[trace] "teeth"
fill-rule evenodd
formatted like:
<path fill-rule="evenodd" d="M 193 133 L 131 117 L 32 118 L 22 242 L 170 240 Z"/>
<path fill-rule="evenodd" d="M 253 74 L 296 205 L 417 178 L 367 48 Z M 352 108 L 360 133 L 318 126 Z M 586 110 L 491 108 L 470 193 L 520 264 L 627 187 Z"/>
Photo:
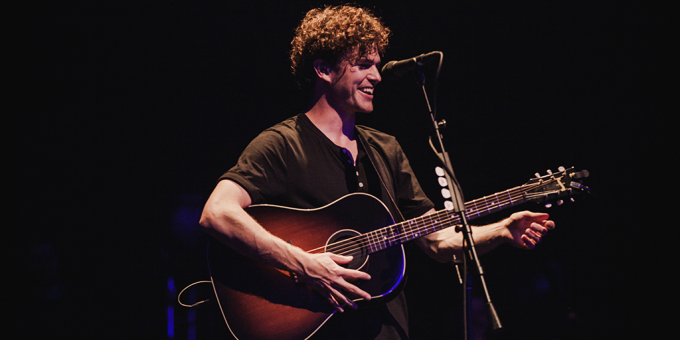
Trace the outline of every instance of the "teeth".
<path fill-rule="evenodd" d="M 362 88 L 359 90 L 365 93 L 370 94 L 372 95 L 374 91 L 374 89 L 372 88 Z"/>

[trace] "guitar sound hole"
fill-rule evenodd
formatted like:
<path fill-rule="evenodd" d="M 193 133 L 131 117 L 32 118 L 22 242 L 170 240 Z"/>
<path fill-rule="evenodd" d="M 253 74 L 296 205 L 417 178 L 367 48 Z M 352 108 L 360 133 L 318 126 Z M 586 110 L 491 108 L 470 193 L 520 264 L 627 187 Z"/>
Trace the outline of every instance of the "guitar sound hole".
<path fill-rule="evenodd" d="M 353 230 L 340 230 L 330 237 L 326 245 L 327 246 L 326 251 L 342 255 L 350 255 L 354 258 L 347 264 L 341 264 L 342 267 L 353 269 L 361 269 L 366 264 L 368 257 L 367 247 L 361 243 L 364 238 L 360 237 L 356 237 L 362 235 L 358 232 Z"/>

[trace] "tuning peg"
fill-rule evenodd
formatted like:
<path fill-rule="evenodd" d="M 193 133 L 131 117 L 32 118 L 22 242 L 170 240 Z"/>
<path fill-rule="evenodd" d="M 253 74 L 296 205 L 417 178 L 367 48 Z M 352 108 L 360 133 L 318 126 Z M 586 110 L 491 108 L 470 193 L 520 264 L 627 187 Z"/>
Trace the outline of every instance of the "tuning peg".
<path fill-rule="evenodd" d="M 560 199 L 561 200 L 559 200 L 556 202 L 558 206 L 561 206 L 564 202 L 564 201 Z"/>
<path fill-rule="evenodd" d="M 589 171 L 584 169 L 584 170 L 577 172 L 573 174 L 573 177 L 578 179 L 581 178 L 585 178 L 589 177 Z"/>
<path fill-rule="evenodd" d="M 570 200 L 572 203 L 576 201 L 575 200 L 572 196 L 570 199 Z"/>
<path fill-rule="evenodd" d="M 541 176 L 538 172 L 534 174 L 536 176 L 534 177 L 541 178 Z"/>
<path fill-rule="evenodd" d="M 548 175 L 552 175 L 553 173 L 549 168 L 547 171 Z"/>
<path fill-rule="evenodd" d="M 551 208 L 552 207 L 552 203 L 549 202 L 545 204 L 546 209 L 547 208 Z"/>
<path fill-rule="evenodd" d="M 559 166 L 558 169 L 559 172 L 563 172 L 567 169 L 563 166 Z"/>
<path fill-rule="evenodd" d="M 451 194 L 449 190 L 445 188 L 443 188 L 442 190 L 441 188 L 441 193 L 443 198 L 447 199 L 451 198 Z"/>

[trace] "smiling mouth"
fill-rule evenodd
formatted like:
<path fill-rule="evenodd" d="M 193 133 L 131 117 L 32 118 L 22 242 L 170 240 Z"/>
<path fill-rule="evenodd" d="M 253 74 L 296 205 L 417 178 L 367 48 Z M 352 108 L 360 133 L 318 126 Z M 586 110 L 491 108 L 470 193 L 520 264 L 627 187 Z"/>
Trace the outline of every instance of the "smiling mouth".
<path fill-rule="evenodd" d="M 374 88 L 360 88 L 359 91 L 360 91 L 367 94 L 372 95 L 373 95 L 374 91 Z"/>

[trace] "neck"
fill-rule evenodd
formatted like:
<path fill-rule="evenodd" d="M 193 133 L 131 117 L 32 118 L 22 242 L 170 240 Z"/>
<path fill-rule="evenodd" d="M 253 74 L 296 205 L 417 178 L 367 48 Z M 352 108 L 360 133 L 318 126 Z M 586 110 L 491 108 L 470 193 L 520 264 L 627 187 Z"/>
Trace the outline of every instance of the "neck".
<path fill-rule="evenodd" d="M 330 104 L 325 95 L 316 97 L 312 107 L 306 114 L 310 121 L 332 141 L 338 146 L 347 147 L 355 142 L 354 128 L 355 126 L 355 112 L 346 112 L 337 109 Z"/>

